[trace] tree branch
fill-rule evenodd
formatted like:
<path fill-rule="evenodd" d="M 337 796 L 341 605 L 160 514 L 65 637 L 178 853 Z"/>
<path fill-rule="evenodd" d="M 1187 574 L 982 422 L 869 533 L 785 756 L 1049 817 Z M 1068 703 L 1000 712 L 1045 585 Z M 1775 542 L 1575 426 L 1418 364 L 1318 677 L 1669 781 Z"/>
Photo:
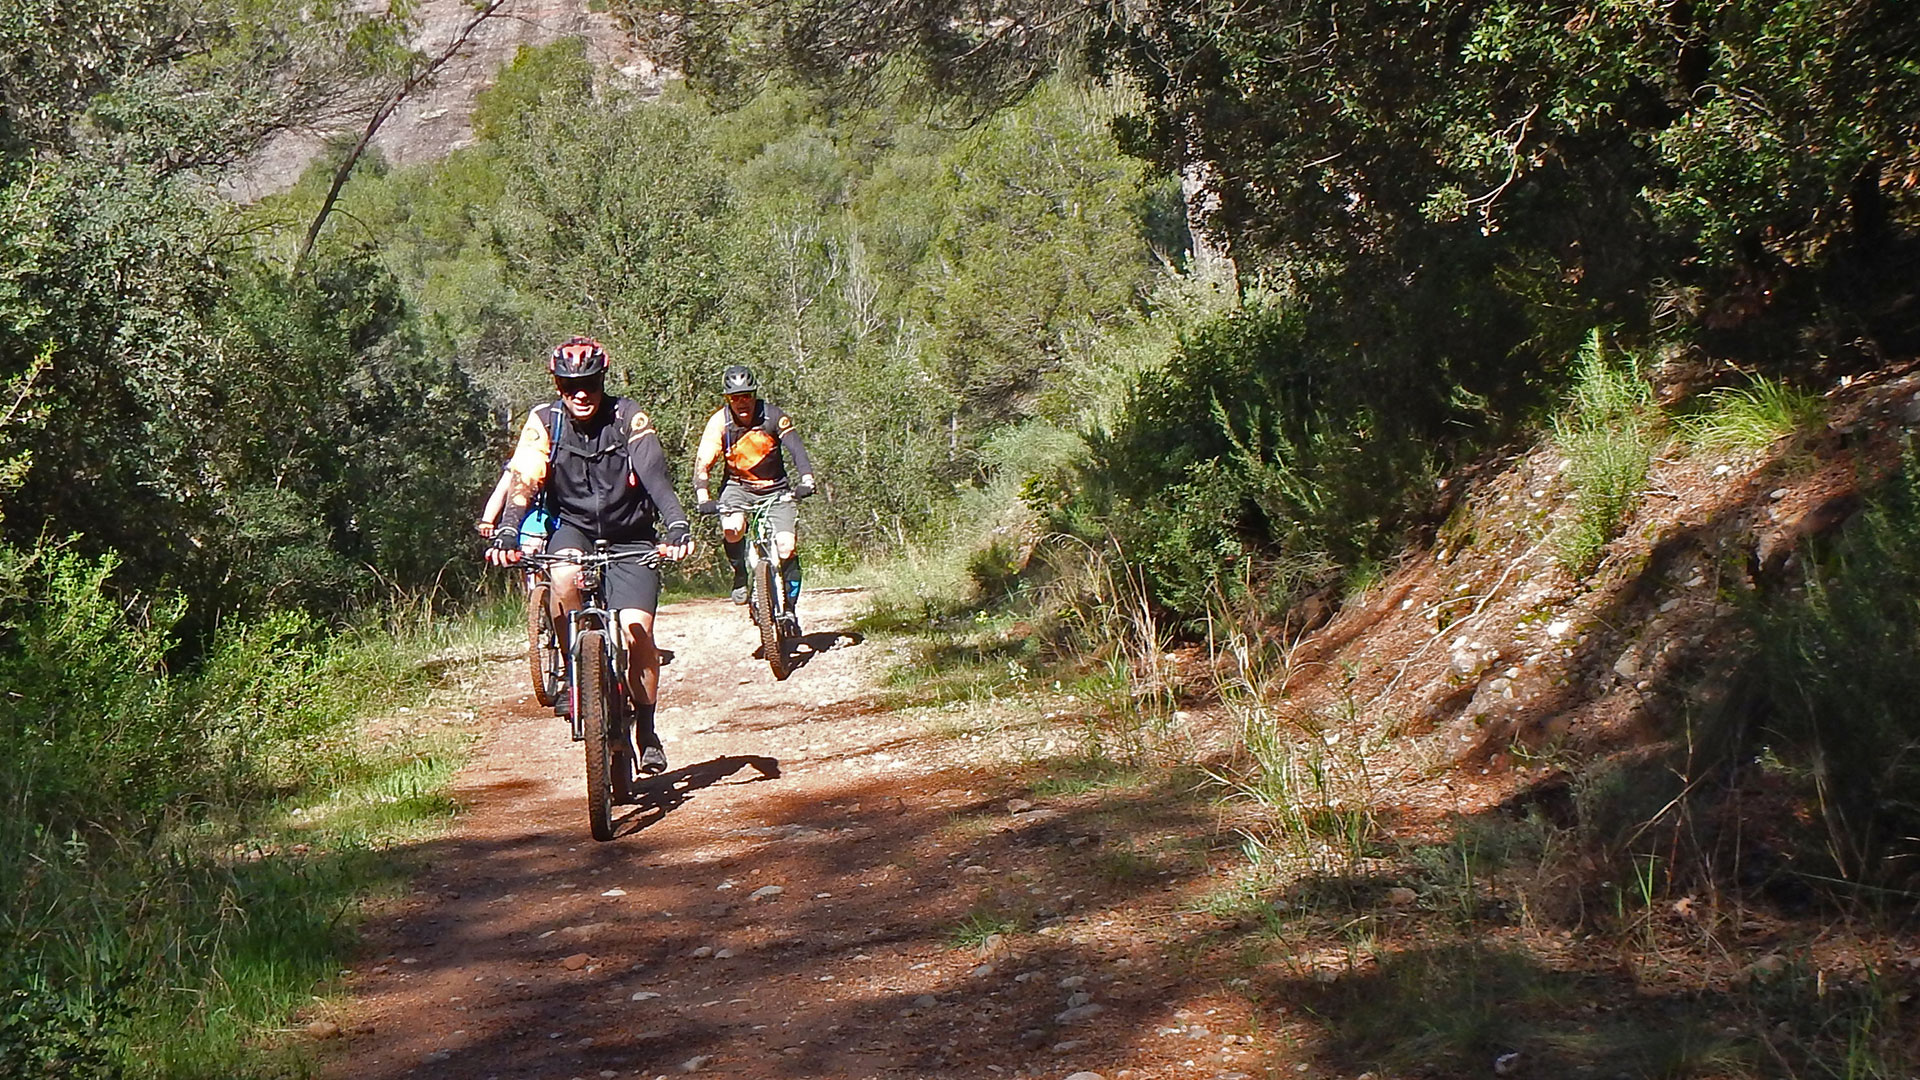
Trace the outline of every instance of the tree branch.
<path fill-rule="evenodd" d="M 486 6 L 478 10 L 473 18 L 452 40 L 444 50 L 411 76 L 376 108 L 360 138 L 337 169 L 329 189 L 293 262 L 292 274 L 300 273 L 351 172 L 382 125 L 409 94 L 428 82 L 440 68 L 457 56 L 475 31 L 502 8 L 508 0 L 489 0 Z"/>

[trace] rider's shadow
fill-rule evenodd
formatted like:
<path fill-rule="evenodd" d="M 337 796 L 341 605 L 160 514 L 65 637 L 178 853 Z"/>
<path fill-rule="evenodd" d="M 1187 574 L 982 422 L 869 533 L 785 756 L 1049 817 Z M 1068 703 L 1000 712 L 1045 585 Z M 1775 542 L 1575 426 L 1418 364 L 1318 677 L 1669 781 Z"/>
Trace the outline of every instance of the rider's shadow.
<path fill-rule="evenodd" d="M 846 630 L 809 633 L 788 642 L 787 654 L 787 667 L 790 673 L 803 667 L 817 656 L 833 649 L 849 647 L 861 644 L 865 636 L 856 631 Z M 754 657 L 764 658 L 757 649 Z"/>
<path fill-rule="evenodd" d="M 729 755 L 636 781 L 629 801 L 633 808 L 616 826 L 622 832 L 637 832 L 653 825 L 682 804 L 695 792 L 718 783 L 744 768 L 751 767 L 760 774 L 741 782 L 753 783 L 780 778 L 778 759 L 764 756 Z"/>

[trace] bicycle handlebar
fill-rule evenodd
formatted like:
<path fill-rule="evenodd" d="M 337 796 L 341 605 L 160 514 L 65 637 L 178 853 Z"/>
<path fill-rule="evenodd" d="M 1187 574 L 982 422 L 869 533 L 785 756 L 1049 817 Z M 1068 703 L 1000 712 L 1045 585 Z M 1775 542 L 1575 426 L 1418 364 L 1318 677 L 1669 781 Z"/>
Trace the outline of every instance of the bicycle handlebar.
<path fill-rule="evenodd" d="M 657 568 L 665 561 L 655 549 L 644 550 L 571 552 L 558 554 L 543 552 L 523 554 L 521 561 L 543 566 L 566 564 L 599 567 L 616 561 L 637 560 L 648 566 Z"/>

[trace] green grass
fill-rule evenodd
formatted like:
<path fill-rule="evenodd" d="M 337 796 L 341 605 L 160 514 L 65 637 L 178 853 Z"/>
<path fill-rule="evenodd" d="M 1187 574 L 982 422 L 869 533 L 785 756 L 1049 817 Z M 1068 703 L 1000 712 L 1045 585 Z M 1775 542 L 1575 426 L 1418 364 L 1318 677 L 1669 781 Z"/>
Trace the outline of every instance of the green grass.
<path fill-rule="evenodd" d="M 1703 395 L 1696 410 L 1675 422 L 1680 433 L 1689 444 L 1706 451 L 1754 452 L 1766 449 L 1780 440 L 1818 427 L 1825 419 L 1825 404 L 1819 397 L 1765 377 L 1755 377 L 1747 386 L 1718 388 Z"/>
<path fill-rule="evenodd" d="M 1048 764 L 1048 772 L 1030 783 L 1029 789 L 1036 800 L 1079 795 L 1093 792 L 1137 787 L 1151 779 L 1143 769 L 1102 758 L 1094 757 L 1053 761 Z"/>
<path fill-rule="evenodd" d="M 177 677 L 140 669 L 140 694 L 123 697 L 200 748 L 199 771 L 170 778 L 185 794 L 150 812 L 145 801 L 33 786 L 39 773 L 21 757 L 0 779 L 0 878 L 0 991 L 10 1003 L 0 1020 L 0 1075 L 33 1080 L 287 1076 L 307 1073 L 300 1043 L 274 1037 L 293 1015 L 312 1004 L 351 954 L 356 913 L 369 895 L 401 888 L 406 875 L 403 846 L 442 829 L 455 809 L 444 790 L 467 745 L 462 728 L 437 721 L 430 694 L 459 694 L 459 656 L 487 635 L 470 627 L 447 630 L 419 611 L 389 613 L 389 625 L 324 637 L 296 620 L 233 631 L 198 670 Z M 369 743 L 359 718 L 375 705 L 392 713 L 381 742 Z M 111 658 L 121 639 L 103 622 L 93 640 L 96 655 Z M 394 625 L 419 631 L 396 641 Z"/>
<path fill-rule="evenodd" d="M 1575 576 L 1584 576 L 1599 565 L 1605 546 L 1615 537 L 1642 495 L 1651 461 L 1661 442 L 1661 416 L 1652 403 L 1652 390 L 1631 355 L 1616 362 L 1608 356 L 1599 330 L 1594 331 L 1580 351 L 1566 411 L 1554 419 L 1553 442 L 1569 461 L 1565 476 L 1572 489 L 1572 510 L 1553 534 L 1554 553 L 1562 566 Z"/>
<path fill-rule="evenodd" d="M 991 938 L 1024 932 L 1027 925 L 1026 920 L 1016 915 L 992 909 L 976 908 L 968 913 L 959 924 L 949 930 L 946 937 L 950 945 L 957 948 L 976 948 L 985 945 Z"/>

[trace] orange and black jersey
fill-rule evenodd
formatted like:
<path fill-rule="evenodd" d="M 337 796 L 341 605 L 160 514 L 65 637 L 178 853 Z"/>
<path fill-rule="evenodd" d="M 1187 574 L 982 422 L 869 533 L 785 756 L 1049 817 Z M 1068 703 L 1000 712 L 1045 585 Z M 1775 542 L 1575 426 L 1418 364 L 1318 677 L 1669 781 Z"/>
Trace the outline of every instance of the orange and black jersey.
<path fill-rule="evenodd" d="M 704 486 L 716 463 L 725 463 L 723 480 L 737 483 L 753 494 L 766 494 L 789 489 L 787 458 L 796 474 L 803 477 L 812 471 L 804 448 L 792 419 L 775 405 L 757 399 L 752 424 L 740 425 L 729 408 L 723 406 L 710 417 L 702 436 L 696 456 L 694 471 L 696 486 Z"/>
<path fill-rule="evenodd" d="M 514 477 L 501 525 L 517 529 L 533 493 L 545 486 L 548 511 L 593 538 L 614 542 L 659 540 L 655 522 L 664 523 L 667 543 L 683 541 L 689 532 L 685 511 L 672 488 L 664 452 L 650 420 L 631 399 L 607 396 L 596 413 L 584 423 L 574 422 L 557 400 L 531 410 L 508 466 Z"/>

